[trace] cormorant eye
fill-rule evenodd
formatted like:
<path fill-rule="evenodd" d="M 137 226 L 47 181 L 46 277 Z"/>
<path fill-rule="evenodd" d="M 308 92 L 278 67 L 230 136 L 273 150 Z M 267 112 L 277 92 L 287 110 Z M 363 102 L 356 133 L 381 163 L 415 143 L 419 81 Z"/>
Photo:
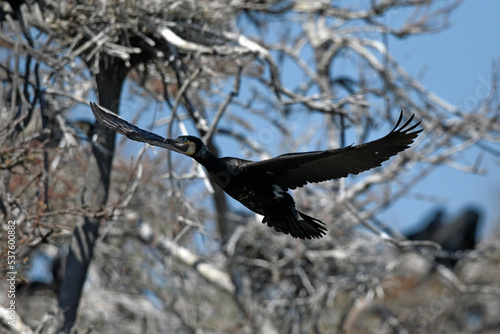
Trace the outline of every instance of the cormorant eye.
<path fill-rule="evenodd" d="M 183 138 L 185 139 L 183 140 L 184 144 L 188 144 L 189 140 L 187 138 Z"/>

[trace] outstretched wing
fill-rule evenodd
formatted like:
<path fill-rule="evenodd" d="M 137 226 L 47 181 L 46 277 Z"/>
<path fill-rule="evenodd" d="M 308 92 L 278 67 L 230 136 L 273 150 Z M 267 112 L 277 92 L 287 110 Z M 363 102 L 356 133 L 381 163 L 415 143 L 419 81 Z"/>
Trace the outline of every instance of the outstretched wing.
<path fill-rule="evenodd" d="M 403 125 L 399 128 L 403 115 L 401 112 L 398 122 L 392 131 L 384 137 L 374 141 L 355 146 L 349 146 L 344 148 L 310 152 L 284 154 L 271 159 L 252 163 L 247 165 L 248 169 L 261 169 L 274 174 L 280 186 L 292 189 L 311 183 L 346 177 L 350 174 L 356 174 L 379 166 L 391 157 L 408 148 L 422 130 L 412 131 L 421 123 L 419 122 L 408 128 L 413 119 L 414 115 Z"/>
<path fill-rule="evenodd" d="M 92 102 L 90 102 L 91 109 L 95 117 L 100 123 L 108 128 L 125 136 L 133 140 L 168 149 L 173 149 L 163 137 L 142 129 L 126 121 L 117 115 L 102 109 Z"/>

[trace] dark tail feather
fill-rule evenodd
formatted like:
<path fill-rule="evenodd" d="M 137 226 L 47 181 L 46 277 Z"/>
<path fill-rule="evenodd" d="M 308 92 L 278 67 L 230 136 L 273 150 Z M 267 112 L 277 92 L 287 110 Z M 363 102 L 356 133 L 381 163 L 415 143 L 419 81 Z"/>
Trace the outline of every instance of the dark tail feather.
<path fill-rule="evenodd" d="M 292 235 L 290 236 L 303 239 L 320 238 L 326 234 L 327 230 L 324 225 L 324 223 L 317 219 L 309 216 L 297 210 L 298 215 L 292 216 L 265 216 L 262 222 L 267 224 L 269 227 L 273 227 L 276 231 Z M 299 220 L 299 215 L 301 219 Z"/>

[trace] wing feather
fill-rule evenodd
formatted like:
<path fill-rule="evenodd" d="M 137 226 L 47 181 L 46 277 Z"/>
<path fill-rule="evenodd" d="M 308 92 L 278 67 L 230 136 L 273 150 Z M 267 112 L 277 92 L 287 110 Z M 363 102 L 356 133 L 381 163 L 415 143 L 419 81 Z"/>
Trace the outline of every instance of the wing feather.
<path fill-rule="evenodd" d="M 165 148 L 172 149 L 172 146 L 168 144 L 163 137 L 142 129 L 126 121 L 120 117 L 118 115 L 100 108 L 96 103 L 90 102 L 91 109 L 96 119 L 102 124 L 108 128 L 125 136 L 133 140 L 147 143 L 151 145 Z"/>
<path fill-rule="evenodd" d="M 393 130 L 383 138 L 360 145 L 322 151 L 284 154 L 268 160 L 257 162 L 247 165 L 247 168 L 259 168 L 275 175 L 280 186 L 292 189 L 311 183 L 346 177 L 350 174 L 356 174 L 379 166 L 391 157 L 408 148 L 422 130 L 415 130 L 421 122 L 409 127 L 415 115 L 411 116 L 407 122 L 400 126 L 403 116 L 402 112 Z"/>

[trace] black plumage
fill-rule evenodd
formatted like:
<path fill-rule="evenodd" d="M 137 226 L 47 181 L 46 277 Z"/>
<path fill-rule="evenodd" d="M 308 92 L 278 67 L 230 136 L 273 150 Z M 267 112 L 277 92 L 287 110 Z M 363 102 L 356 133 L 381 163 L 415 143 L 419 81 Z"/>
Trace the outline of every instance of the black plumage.
<path fill-rule="evenodd" d="M 438 210 L 432 219 L 426 223 L 424 228 L 416 232 L 407 235 L 408 240 L 429 240 L 438 243 L 446 253 L 437 253 L 436 261 L 450 267 L 455 265 L 462 254 L 455 254 L 455 252 L 465 251 L 474 249 L 476 245 L 476 233 L 480 225 L 481 213 L 477 208 L 469 208 L 455 219 L 447 222 L 444 218 L 444 210 Z"/>
<path fill-rule="evenodd" d="M 97 120 L 107 127 L 134 140 L 169 149 L 189 156 L 204 166 L 215 182 L 229 195 L 253 211 L 264 216 L 263 222 L 279 231 L 302 239 L 319 238 L 326 234 L 324 223 L 297 210 L 293 198 L 287 191 L 311 183 L 335 179 L 362 172 L 378 166 L 392 156 L 408 148 L 421 130 L 414 130 L 420 123 L 410 126 L 413 116 L 401 127 L 402 113 L 394 129 L 385 137 L 365 144 L 321 151 L 285 154 L 266 160 L 257 162 L 231 157 L 217 158 L 199 138 L 192 136 L 181 136 L 176 139 L 164 138 L 136 127 L 114 114 L 101 109 L 96 104 L 91 103 L 92 110 Z"/>

